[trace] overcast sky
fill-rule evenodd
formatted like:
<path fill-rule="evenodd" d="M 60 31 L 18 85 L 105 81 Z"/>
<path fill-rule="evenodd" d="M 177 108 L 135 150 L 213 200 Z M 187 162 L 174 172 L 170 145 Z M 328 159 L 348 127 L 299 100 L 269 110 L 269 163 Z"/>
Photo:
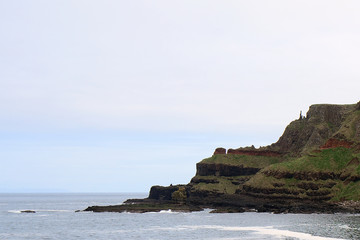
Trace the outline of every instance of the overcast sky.
<path fill-rule="evenodd" d="M 188 182 L 195 173 L 195 164 L 204 158 L 211 156 L 216 147 L 234 148 L 253 144 L 257 146 L 270 144 L 279 138 L 287 124 L 298 117 L 301 109 L 304 113 L 312 103 L 357 103 L 360 99 L 360 43 L 360 1 L 267 1 L 157 0 L 149 1 L 85 0 L 33 1 L 22 0 L 10 1 L 0 0 L 0 159 L 1 163 L 0 192 L 147 192 L 151 185 L 165 185 Z"/>

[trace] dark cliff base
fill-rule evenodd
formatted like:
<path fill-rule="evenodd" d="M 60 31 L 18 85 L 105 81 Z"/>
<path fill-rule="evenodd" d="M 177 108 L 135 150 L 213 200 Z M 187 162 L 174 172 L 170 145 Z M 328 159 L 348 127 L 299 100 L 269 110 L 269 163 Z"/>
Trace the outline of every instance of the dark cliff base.
<path fill-rule="evenodd" d="M 270 199 L 254 197 L 244 194 L 210 194 L 207 192 L 198 192 L 187 199 L 186 202 L 178 203 L 166 198 L 172 194 L 176 186 L 165 187 L 155 186 L 151 188 L 150 196 L 156 196 L 158 199 L 145 198 L 147 199 L 129 199 L 123 205 L 101 206 L 91 206 L 83 211 L 104 212 L 127 212 L 134 213 L 157 212 L 170 210 L 177 212 L 186 212 L 201 211 L 205 209 L 213 209 L 210 213 L 231 213 L 254 212 L 289 213 L 300 213 L 304 214 L 317 213 L 360 213 L 360 204 L 356 202 L 345 202 L 340 204 L 329 203 L 325 201 L 315 201 L 307 200 L 301 201 L 294 199 Z"/>
<path fill-rule="evenodd" d="M 119 213 L 123 212 L 136 213 L 157 212 L 170 210 L 180 212 L 188 212 L 199 211 L 203 210 L 201 207 L 193 205 L 183 204 L 179 204 L 168 201 L 156 201 L 149 199 L 132 199 L 121 205 L 101 206 L 91 206 L 83 211 L 104 212 L 119 212 Z"/>
<path fill-rule="evenodd" d="M 116 212 L 121 213 L 123 212 L 136 213 L 157 212 L 170 210 L 174 212 L 188 212 L 201 211 L 205 209 L 213 209 L 210 213 L 231 213 L 254 212 L 286 213 L 299 213 L 303 214 L 320 213 L 332 214 L 333 213 L 360 213 L 360 208 L 358 205 L 355 209 L 354 206 L 343 204 L 333 204 L 308 201 L 301 202 L 295 201 L 274 200 L 270 201 L 258 201 L 259 199 L 250 198 L 247 196 L 239 196 L 240 200 L 238 198 L 236 204 L 232 203 L 233 197 L 229 197 L 225 203 L 223 197 L 220 202 L 214 198 L 210 199 L 215 201 L 212 204 L 190 203 L 179 204 L 171 202 L 157 201 L 145 199 L 141 201 L 137 200 L 133 203 L 128 202 L 127 204 L 106 206 L 92 206 L 85 209 L 84 211 L 102 212 Z"/>

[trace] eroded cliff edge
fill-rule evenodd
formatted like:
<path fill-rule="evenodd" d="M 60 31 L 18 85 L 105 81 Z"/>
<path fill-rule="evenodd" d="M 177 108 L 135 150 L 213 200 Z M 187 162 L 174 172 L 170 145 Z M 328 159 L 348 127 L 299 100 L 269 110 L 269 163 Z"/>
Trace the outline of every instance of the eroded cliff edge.
<path fill-rule="evenodd" d="M 310 106 L 306 116 L 301 116 L 287 126 L 283 134 L 276 143 L 260 148 L 249 147 L 234 149 L 217 148 L 212 156 L 196 164 L 197 172 L 188 184 L 167 187 L 153 186 L 147 199 L 129 200 L 124 204 L 119 206 L 89 207 L 86 211 L 111 211 L 120 212 L 125 211 L 136 212 L 157 211 L 169 209 L 180 211 L 193 211 L 205 208 L 212 208 L 219 212 L 263 211 L 280 212 L 360 212 L 360 155 L 360 102 L 356 104 L 346 105 L 319 104 Z"/>

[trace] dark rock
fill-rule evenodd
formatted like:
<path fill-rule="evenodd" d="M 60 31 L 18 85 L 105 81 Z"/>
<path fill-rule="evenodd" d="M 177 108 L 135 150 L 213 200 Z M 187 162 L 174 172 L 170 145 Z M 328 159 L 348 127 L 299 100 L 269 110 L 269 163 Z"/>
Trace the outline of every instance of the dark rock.
<path fill-rule="evenodd" d="M 179 185 L 177 186 L 170 186 L 166 187 L 162 186 L 155 186 L 151 187 L 148 199 L 165 200 L 172 200 L 172 193 L 178 190 L 179 189 Z"/>
<path fill-rule="evenodd" d="M 215 209 L 211 211 L 209 212 L 211 213 L 241 213 L 245 212 L 245 209 L 243 208 L 217 208 L 219 209 Z"/>
<path fill-rule="evenodd" d="M 278 157 L 282 155 L 282 153 L 276 151 L 268 150 L 252 150 L 244 149 L 238 148 L 240 149 L 230 149 L 228 150 L 228 154 L 246 155 L 251 156 L 263 156 L 274 157 Z"/>
<path fill-rule="evenodd" d="M 253 175 L 257 173 L 262 168 L 255 168 L 239 166 L 235 166 L 224 164 L 215 164 L 203 163 L 199 162 L 201 163 L 197 163 L 196 168 L 197 166 L 197 171 L 196 175 L 201 176 L 242 176 Z"/>
<path fill-rule="evenodd" d="M 195 177 L 193 178 L 192 178 L 190 182 L 193 183 L 197 184 L 200 183 L 212 184 L 216 184 L 220 182 L 216 179 L 204 179 L 196 177 Z"/>
<path fill-rule="evenodd" d="M 312 190 L 318 190 L 319 188 L 318 184 L 311 182 L 302 182 L 298 184 L 297 183 L 297 187 L 307 190 L 311 189 Z"/>
<path fill-rule="evenodd" d="M 21 213 L 36 213 L 36 211 L 32 210 L 25 210 L 21 211 Z"/>

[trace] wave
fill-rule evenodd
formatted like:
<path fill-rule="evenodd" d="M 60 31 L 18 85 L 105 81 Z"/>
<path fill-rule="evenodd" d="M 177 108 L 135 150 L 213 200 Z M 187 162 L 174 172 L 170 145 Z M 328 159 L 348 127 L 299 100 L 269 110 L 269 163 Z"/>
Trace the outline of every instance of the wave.
<path fill-rule="evenodd" d="M 49 209 L 51 210 L 35 210 L 33 211 L 40 212 L 74 212 L 74 210 L 55 210 Z"/>
<path fill-rule="evenodd" d="M 22 210 L 9 210 L 8 213 L 17 213 L 15 214 L 21 213 Z"/>
<path fill-rule="evenodd" d="M 20 210 L 9 210 L 6 212 L 10 213 L 14 213 L 18 214 L 23 212 L 21 211 L 27 211 L 29 210 L 37 212 L 35 213 L 42 212 L 75 212 L 72 210 L 64 210 L 50 209 L 44 210 L 40 209 L 42 210 L 30 209 L 22 209 Z"/>
<path fill-rule="evenodd" d="M 173 213 L 171 209 L 167 210 L 162 210 L 158 213 Z"/>
<path fill-rule="evenodd" d="M 224 231 L 250 231 L 254 233 L 255 234 L 265 235 L 275 237 L 288 237 L 297 239 L 302 240 L 345 240 L 345 239 L 315 236 L 308 233 L 297 232 L 288 230 L 277 229 L 271 226 L 261 227 L 234 227 L 215 225 L 200 225 L 196 226 L 178 226 L 174 228 L 155 228 L 158 230 L 167 230 L 165 231 L 172 230 L 180 231 L 187 230 L 212 229 L 214 229 Z"/>
<path fill-rule="evenodd" d="M 174 211 L 173 212 L 170 208 L 169 210 L 162 210 L 158 212 L 147 212 L 144 214 L 153 214 L 151 215 L 160 214 L 188 214 L 188 212 Z"/>

